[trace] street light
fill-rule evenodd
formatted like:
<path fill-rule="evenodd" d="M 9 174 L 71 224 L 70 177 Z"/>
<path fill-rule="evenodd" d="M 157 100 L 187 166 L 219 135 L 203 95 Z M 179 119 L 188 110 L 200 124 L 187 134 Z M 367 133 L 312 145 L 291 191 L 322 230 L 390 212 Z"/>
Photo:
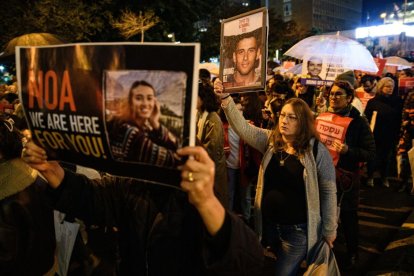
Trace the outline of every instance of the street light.
<path fill-rule="evenodd" d="M 166 36 L 171 39 L 172 42 L 175 42 L 175 33 L 170 33 Z"/>
<path fill-rule="evenodd" d="M 380 15 L 380 19 L 381 17 L 383 19 L 383 23 L 385 24 L 385 20 L 386 20 L 387 13 L 383 12 L 385 13 L 381 13 Z"/>

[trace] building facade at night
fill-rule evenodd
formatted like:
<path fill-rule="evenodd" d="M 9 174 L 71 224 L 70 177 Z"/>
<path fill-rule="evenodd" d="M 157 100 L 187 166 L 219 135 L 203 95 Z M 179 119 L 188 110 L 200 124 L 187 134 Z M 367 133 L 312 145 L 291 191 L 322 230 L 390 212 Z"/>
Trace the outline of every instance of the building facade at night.
<path fill-rule="evenodd" d="M 285 22 L 292 20 L 294 20 L 302 29 L 307 31 L 313 28 L 318 29 L 323 32 L 346 30 L 358 28 L 361 23 L 362 7 L 362 0 L 262 0 L 262 5 L 267 6 L 269 10 L 273 10 L 276 14 L 282 17 Z"/>

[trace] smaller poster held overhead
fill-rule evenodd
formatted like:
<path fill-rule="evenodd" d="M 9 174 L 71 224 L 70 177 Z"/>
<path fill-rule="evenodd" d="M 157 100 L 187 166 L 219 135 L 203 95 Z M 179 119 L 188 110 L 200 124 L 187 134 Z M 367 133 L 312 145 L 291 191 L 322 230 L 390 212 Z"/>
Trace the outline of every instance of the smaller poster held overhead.
<path fill-rule="evenodd" d="M 348 68 L 344 68 L 340 57 L 336 58 L 331 56 L 315 55 L 306 55 L 303 60 L 302 73 L 302 84 L 312 86 L 323 86 L 321 85 L 331 86 L 337 76 L 349 70 Z"/>
<path fill-rule="evenodd" d="M 220 67 L 220 77 L 227 92 L 239 92 L 263 90 L 265 85 L 266 77 L 267 43 L 268 17 L 266 8 L 261 8 L 222 21 L 221 32 Z"/>

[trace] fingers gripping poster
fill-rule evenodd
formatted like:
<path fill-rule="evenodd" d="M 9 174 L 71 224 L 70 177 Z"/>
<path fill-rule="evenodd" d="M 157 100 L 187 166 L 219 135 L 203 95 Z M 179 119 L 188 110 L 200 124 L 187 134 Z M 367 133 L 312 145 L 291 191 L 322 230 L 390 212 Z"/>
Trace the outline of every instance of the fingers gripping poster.
<path fill-rule="evenodd" d="M 184 161 L 176 153 L 176 149 L 189 145 L 194 145 L 195 135 L 195 105 L 197 90 L 199 51 L 199 44 L 132 44 L 95 44 L 89 43 L 39 47 L 19 47 L 16 55 L 20 96 L 33 140 L 47 151 L 48 158 L 74 163 L 116 175 L 139 178 L 155 183 L 177 186 L 180 180 L 180 175 L 177 167 Z"/>

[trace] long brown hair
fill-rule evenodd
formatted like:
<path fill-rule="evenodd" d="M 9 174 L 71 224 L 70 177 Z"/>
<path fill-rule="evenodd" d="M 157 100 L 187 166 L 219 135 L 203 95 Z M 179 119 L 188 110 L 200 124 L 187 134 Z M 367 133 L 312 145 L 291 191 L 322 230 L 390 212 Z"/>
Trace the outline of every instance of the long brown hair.
<path fill-rule="evenodd" d="M 319 136 L 316 131 L 313 114 L 306 102 L 301 99 L 297 98 L 291 98 L 285 102 L 284 106 L 290 104 L 294 112 L 298 119 L 297 122 L 298 126 L 297 129 L 298 131 L 295 138 L 293 142 L 293 147 L 299 155 L 303 155 L 309 148 L 309 143 L 312 136 L 319 140 Z M 278 126 L 279 122 L 277 124 L 272 134 L 271 138 L 274 144 L 275 152 L 281 150 L 285 147 L 285 143 L 283 140 Z"/>
<path fill-rule="evenodd" d="M 133 90 L 139 86 L 145 86 L 149 87 L 153 90 L 154 94 L 154 98 L 155 96 L 155 90 L 153 86 L 149 83 L 143 80 L 138 80 L 140 81 L 135 81 L 131 86 L 129 90 L 128 96 L 124 101 L 121 109 L 121 113 L 120 117 L 124 120 L 129 121 L 135 121 L 135 114 L 133 110 L 132 105 Z"/>

